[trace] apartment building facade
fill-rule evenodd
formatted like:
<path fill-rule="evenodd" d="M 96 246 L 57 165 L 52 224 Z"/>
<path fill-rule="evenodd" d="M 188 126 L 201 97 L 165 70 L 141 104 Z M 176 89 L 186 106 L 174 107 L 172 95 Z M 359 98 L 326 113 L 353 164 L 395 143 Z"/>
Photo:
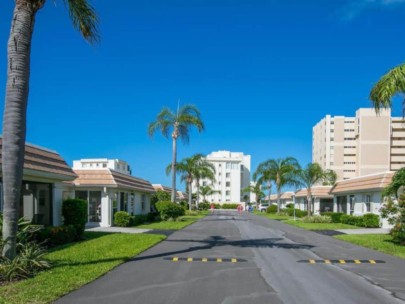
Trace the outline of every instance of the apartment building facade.
<path fill-rule="evenodd" d="M 389 171 L 395 171 L 405 166 L 405 121 L 401 118 L 392 118 L 390 109 L 382 110 L 376 115 L 374 108 L 362 108 L 357 110 L 355 117 L 333 116 L 327 115 L 313 127 L 312 161 L 320 164 L 323 169 L 331 169 L 336 172 L 339 180 L 348 179 L 360 176 Z"/>
<path fill-rule="evenodd" d="M 204 179 L 200 181 L 200 186 L 210 185 L 214 193 L 205 197 L 208 201 L 222 204 L 225 203 L 242 203 L 244 200 L 244 196 L 249 195 L 249 193 L 243 193 L 240 191 L 250 185 L 251 157 L 250 155 L 245 155 L 241 152 L 218 151 L 210 153 L 206 156 L 206 160 L 212 163 L 215 167 L 215 181 L 211 181 Z M 194 194 L 197 190 L 197 186 L 195 181 L 192 188 Z"/>

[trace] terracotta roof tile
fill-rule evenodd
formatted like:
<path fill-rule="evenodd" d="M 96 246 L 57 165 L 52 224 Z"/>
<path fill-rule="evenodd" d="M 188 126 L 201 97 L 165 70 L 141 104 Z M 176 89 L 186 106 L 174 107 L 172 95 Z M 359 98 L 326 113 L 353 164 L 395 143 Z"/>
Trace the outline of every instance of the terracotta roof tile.
<path fill-rule="evenodd" d="M 64 176 L 65 180 L 71 180 L 76 176 L 72 170 L 67 164 L 63 158 L 56 152 L 32 145 L 26 143 L 25 148 L 24 169 L 28 169 L 52 174 Z M 2 145 L 2 138 L 0 138 L 0 165 L 2 161 L 1 157 Z M 0 168 L 1 171 L 1 165 Z"/>
<path fill-rule="evenodd" d="M 313 197 L 322 198 L 333 198 L 333 195 L 329 193 L 332 188 L 332 186 L 314 186 L 311 191 Z M 306 197 L 307 195 L 307 189 L 305 188 L 302 189 L 297 191 L 295 194 L 296 197 Z"/>
<path fill-rule="evenodd" d="M 368 190 L 380 190 L 386 187 L 390 183 L 395 172 L 384 172 L 382 173 L 374 174 L 350 179 L 346 180 L 338 181 L 331 191 L 332 194 L 347 192 L 352 192 Z"/>

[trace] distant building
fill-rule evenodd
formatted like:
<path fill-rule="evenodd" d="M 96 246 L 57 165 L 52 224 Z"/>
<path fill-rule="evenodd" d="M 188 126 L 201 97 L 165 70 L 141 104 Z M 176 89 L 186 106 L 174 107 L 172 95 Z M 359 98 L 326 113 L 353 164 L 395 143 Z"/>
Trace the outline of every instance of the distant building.
<path fill-rule="evenodd" d="M 165 186 L 161 184 L 152 184 L 153 187 L 156 192 L 159 191 L 163 191 L 171 195 L 172 188 L 170 187 Z M 188 197 L 186 193 L 178 190 L 177 192 L 176 190 L 176 201 L 187 201 L 188 199 Z"/>
<path fill-rule="evenodd" d="M 216 172 L 215 175 L 215 181 L 211 181 L 204 179 L 200 181 L 200 186 L 210 185 L 215 192 L 215 193 L 206 197 L 209 202 L 214 202 L 222 204 L 225 203 L 239 203 L 243 202 L 247 195 L 249 201 L 249 192 L 241 193 L 242 190 L 250 185 L 250 171 L 251 155 L 245 155 L 241 152 L 219 151 L 217 152 L 212 152 L 206 156 L 206 160 L 212 163 L 215 167 Z M 193 186 L 193 194 L 197 191 L 196 183 L 194 181 Z"/>
<path fill-rule="evenodd" d="M 356 117 L 333 116 L 328 115 L 315 125 L 313 129 L 312 161 L 320 164 L 323 169 L 331 169 L 336 172 L 339 180 L 388 171 L 395 171 L 405 166 L 405 121 L 401 118 L 393 118 L 389 109 L 385 110 L 381 110 L 379 115 L 376 115 L 375 110 L 371 108 L 365 109 L 363 108 L 356 111 Z"/>

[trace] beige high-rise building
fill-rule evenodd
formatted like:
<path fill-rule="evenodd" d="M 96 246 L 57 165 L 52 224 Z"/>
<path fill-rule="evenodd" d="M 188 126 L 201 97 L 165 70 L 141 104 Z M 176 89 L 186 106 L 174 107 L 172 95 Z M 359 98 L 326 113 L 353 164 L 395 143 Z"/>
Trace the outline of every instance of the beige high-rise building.
<path fill-rule="evenodd" d="M 328 115 L 315 125 L 313 129 L 312 161 L 320 164 L 323 169 L 331 169 L 337 172 L 338 179 L 344 179 L 376 173 L 390 171 L 395 171 L 405 166 L 405 119 L 391 117 L 391 112 L 389 109 L 380 111 L 378 116 L 373 108 L 362 108 L 357 110 L 355 117 L 333 116 Z"/>

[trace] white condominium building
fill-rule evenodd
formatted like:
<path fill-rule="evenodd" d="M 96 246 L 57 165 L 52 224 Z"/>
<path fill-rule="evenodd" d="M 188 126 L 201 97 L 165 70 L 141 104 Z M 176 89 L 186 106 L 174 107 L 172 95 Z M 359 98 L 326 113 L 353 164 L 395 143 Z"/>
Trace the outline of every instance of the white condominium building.
<path fill-rule="evenodd" d="M 215 175 L 215 181 L 201 180 L 200 182 L 200 186 L 210 185 L 215 192 L 215 193 L 206 197 L 209 202 L 222 203 L 239 203 L 243 201 L 244 193 L 241 193 L 241 190 L 249 186 L 250 182 L 250 171 L 251 155 L 245 155 L 241 152 L 219 151 L 207 155 L 206 160 L 214 164 L 216 172 Z M 197 192 L 197 188 L 194 181 L 193 188 L 193 192 Z"/>
<path fill-rule="evenodd" d="M 337 172 L 338 179 L 346 179 L 376 173 L 390 171 L 395 171 L 405 166 L 405 121 L 401 118 L 392 118 L 390 109 L 383 110 L 377 115 L 373 108 L 363 108 L 356 110 L 356 117 L 333 116 L 328 115 L 315 125 L 313 129 L 312 161 L 320 164 L 323 169 L 331 169 Z"/>

